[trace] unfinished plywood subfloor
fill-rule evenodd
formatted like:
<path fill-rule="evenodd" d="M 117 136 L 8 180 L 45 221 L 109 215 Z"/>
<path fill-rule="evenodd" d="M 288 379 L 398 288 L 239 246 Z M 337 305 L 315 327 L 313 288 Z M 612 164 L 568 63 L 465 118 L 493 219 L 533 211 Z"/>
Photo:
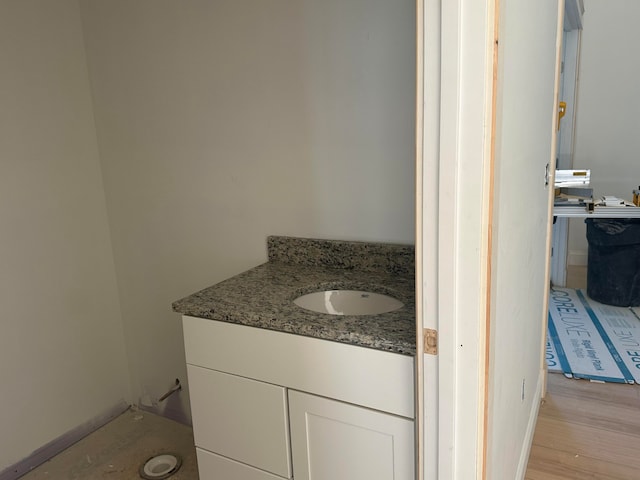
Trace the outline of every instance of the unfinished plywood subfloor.
<path fill-rule="evenodd" d="M 621 384 L 598 384 L 583 380 L 566 379 L 562 374 L 548 374 L 548 395 L 541 406 L 525 480 L 637 480 L 640 475 L 640 386 Z"/>
<path fill-rule="evenodd" d="M 192 432 L 192 428 L 162 417 L 141 411 L 129 410 L 95 432 L 91 434 L 24 476 L 20 480 L 58 480 L 139 479 L 138 470 L 141 464 L 150 457 L 165 452 L 176 453 L 182 457 L 183 463 L 179 471 L 169 478 L 173 480 L 198 480 L 197 466 Z"/>

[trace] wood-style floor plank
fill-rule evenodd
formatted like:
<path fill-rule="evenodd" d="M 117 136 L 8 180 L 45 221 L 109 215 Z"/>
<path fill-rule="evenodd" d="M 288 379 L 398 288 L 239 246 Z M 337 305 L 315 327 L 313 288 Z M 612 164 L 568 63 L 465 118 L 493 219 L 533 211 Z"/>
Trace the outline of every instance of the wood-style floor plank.
<path fill-rule="evenodd" d="M 573 424 L 586 426 L 616 433 L 638 434 L 640 430 L 640 416 L 637 411 L 638 407 L 634 408 L 629 406 L 589 399 L 573 399 L 570 403 L 563 399 L 552 398 L 544 402 L 546 419 L 553 419 L 563 422 L 569 419 Z M 614 419 L 625 419 L 624 423 Z"/>
<path fill-rule="evenodd" d="M 632 479 L 638 478 L 638 471 L 632 467 L 609 462 L 583 455 L 572 454 L 551 448 L 533 445 L 526 477 L 526 480 L 581 480 L 586 479 L 609 480 Z"/>
<path fill-rule="evenodd" d="M 575 423 L 570 418 L 562 420 L 547 418 L 543 416 L 538 420 L 534 443 L 565 452 L 572 455 L 587 456 L 605 459 L 611 462 L 623 464 L 628 463 L 637 467 L 640 475 L 640 461 L 637 457 L 640 444 L 640 435 L 630 435 L 613 431 L 614 426 L 607 430 Z"/>
<path fill-rule="evenodd" d="M 590 383 L 585 380 L 572 380 L 558 374 L 549 374 L 547 396 L 541 406 L 525 480 L 636 480 L 640 479 L 640 385 Z"/>

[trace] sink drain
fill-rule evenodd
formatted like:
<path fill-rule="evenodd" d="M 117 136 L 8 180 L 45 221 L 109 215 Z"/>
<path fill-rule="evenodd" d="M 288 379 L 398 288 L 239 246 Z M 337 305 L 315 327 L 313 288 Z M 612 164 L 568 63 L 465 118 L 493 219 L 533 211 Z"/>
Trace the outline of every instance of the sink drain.
<path fill-rule="evenodd" d="M 177 455 L 169 453 L 165 453 L 151 457 L 140 467 L 139 473 L 142 478 L 148 480 L 159 480 L 168 478 L 176 472 L 180 467 L 182 463 L 181 458 Z"/>

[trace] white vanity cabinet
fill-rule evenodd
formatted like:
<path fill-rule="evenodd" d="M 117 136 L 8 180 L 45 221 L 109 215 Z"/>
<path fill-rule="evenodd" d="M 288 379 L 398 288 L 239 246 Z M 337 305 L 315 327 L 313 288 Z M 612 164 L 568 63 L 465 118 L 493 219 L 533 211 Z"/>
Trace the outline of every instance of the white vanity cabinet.
<path fill-rule="evenodd" d="M 276 479 L 315 480 L 412 480 L 414 476 L 413 357 L 319 339 L 183 315 L 185 346 L 195 439 L 201 480 L 272 480 Z"/>

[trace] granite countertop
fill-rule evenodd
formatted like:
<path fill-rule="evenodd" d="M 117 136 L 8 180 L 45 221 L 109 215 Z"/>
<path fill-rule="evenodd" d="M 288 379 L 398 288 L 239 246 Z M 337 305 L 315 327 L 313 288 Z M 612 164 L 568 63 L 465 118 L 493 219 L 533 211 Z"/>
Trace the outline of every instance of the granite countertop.
<path fill-rule="evenodd" d="M 312 337 L 408 355 L 415 355 L 415 294 L 413 246 L 373 243 L 307 239 L 274 236 L 267 239 L 269 261 L 265 263 L 173 303 L 173 310 L 181 314 Z M 302 294 L 331 289 L 363 290 L 390 295 L 403 302 L 404 306 L 398 310 L 378 315 L 334 315 L 318 313 L 298 307 L 292 301 Z"/>

